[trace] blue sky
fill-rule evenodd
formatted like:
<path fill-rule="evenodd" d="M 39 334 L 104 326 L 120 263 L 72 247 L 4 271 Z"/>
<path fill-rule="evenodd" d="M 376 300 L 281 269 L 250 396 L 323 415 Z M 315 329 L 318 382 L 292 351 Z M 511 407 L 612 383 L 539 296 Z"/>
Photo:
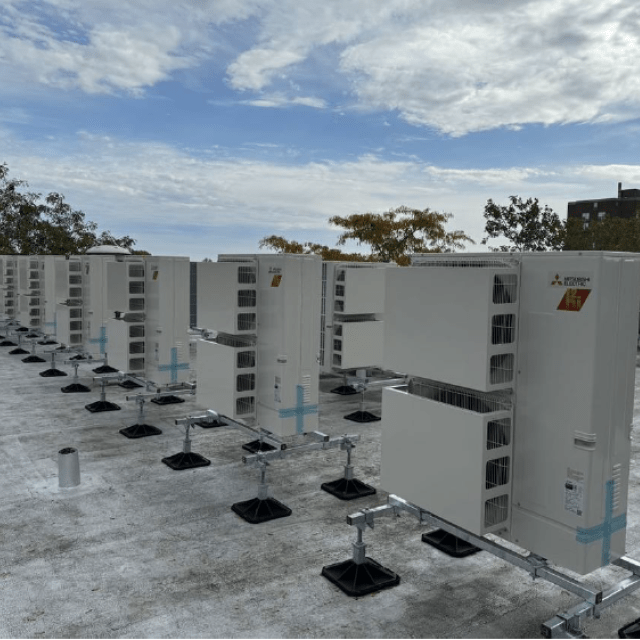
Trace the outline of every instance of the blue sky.
<path fill-rule="evenodd" d="M 137 247 L 159 254 L 214 258 L 219 253 L 256 252 L 261 237 L 272 233 L 333 246 L 339 233 L 326 222 L 331 215 L 384 211 L 403 205 L 453 213 L 448 229 L 462 229 L 479 243 L 484 233 L 483 208 L 488 198 L 506 204 L 508 196 L 537 197 L 565 218 L 568 200 L 615 196 L 617 185 L 640 188 L 640 7 L 632 0 L 385 0 L 207 0 L 184 2 L 177 0 L 51 0 L 47 2 L 0 0 L 0 162 L 8 163 L 11 177 L 25 179 L 34 192 L 64 192 L 68 202 L 117 235 L 128 234 L 139 240 Z"/>

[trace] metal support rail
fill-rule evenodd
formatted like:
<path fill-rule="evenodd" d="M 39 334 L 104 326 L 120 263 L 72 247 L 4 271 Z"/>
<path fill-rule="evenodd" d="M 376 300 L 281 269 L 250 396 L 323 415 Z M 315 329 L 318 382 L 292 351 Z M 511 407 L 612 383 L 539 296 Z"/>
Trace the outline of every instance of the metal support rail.
<path fill-rule="evenodd" d="M 363 563 L 365 555 L 365 547 L 361 537 L 368 526 L 373 529 L 375 517 L 387 515 L 398 515 L 404 511 L 414 516 L 423 524 L 439 528 L 526 571 L 534 578 L 542 578 L 580 597 L 583 601 L 567 611 L 558 615 L 541 625 L 542 635 L 546 638 L 567 638 L 584 637 L 580 628 L 589 616 L 599 617 L 602 610 L 611 605 L 640 587 L 640 563 L 628 557 L 619 558 L 611 563 L 631 572 L 631 576 L 604 591 L 593 589 L 549 566 L 548 560 L 532 553 L 525 556 L 484 537 L 473 534 L 395 495 L 389 494 L 387 504 L 370 509 L 364 509 L 347 516 L 347 524 L 357 527 L 358 539 L 353 545 L 353 558 L 356 563 Z"/>
<path fill-rule="evenodd" d="M 250 466 L 259 466 L 264 461 L 268 462 L 274 460 L 283 459 L 291 455 L 313 451 L 330 449 L 338 447 L 347 450 L 349 455 L 353 443 L 360 441 L 360 435 L 347 435 L 331 437 L 328 435 L 318 431 L 308 433 L 308 435 L 316 439 L 316 442 L 307 443 L 278 450 L 246 455 L 242 457 L 242 462 Z"/>
<path fill-rule="evenodd" d="M 280 440 L 276 435 L 264 429 L 257 427 L 252 427 L 236 421 L 226 416 L 217 414 L 215 411 L 209 410 L 204 414 L 175 420 L 175 426 L 191 426 L 197 422 L 204 421 L 211 421 L 217 419 L 223 419 L 230 427 L 239 429 L 251 436 L 256 436 L 263 441 L 268 444 L 282 450 L 286 449 L 287 445 Z"/>

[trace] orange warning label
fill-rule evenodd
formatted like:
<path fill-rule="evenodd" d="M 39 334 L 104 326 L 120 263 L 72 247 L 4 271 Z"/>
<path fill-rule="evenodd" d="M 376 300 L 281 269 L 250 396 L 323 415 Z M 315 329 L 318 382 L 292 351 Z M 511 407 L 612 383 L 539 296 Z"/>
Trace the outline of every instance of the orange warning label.
<path fill-rule="evenodd" d="M 279 287 L 280 284 L 282 279 L 282 275 L 280 274 L 278 275 L 274 275 L 271 282 L 271 287 Z"/>
<path fill-rule="evenodd" d="M 573 311 L 580 311 L 591 291 L 591 289 L 581 289 L 567 288 L 563 297 L 556 310 Z"/>

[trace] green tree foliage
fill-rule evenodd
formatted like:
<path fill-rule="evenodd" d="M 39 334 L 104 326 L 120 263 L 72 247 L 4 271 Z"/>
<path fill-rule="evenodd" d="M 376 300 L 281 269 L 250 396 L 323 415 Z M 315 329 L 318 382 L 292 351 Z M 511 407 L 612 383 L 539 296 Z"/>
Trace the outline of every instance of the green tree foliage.
<path fill-rule="evenodd" d="M 608 216 L 601 220 L 589 222 L 586 226 L 582 219 L 572 218 L 567 221 L 566 228 L 566 239 L 564 245 L 564 250 L 576 250 L 581 251 L 588 250 L 611 251 L 640 252 L 640 217 L 637 213 L 635 217 L 629 218 L 612 217 Z"/>
<path fill-rule="evenodd" d="M 304 254 L 313 254 L 321 256 L 323 260 L 338 261 L 355 261 L 359 262 L 370 261 L 375 261 L 374 258 L 355 253 L 345 253 L 337 249 L 333 249 L 323 245 L 308 242 L 302 243 L 287 240 L 281 236 L 271 235 L 261 239 L 258 247 L 272 249 L 279 253 Z"/>
<path fill-rule="evenodd" d="M 490 249 L 497 251 L 535 251 L 558 250 L 563 247 L 565 239 L 565 226 L 557 214 L 548 206 L 541 207 L 537 198 L 530 198 L 524 201 L 519 196 L 509 196 L 510 204 L 505 206 L 499 205 L 489 199 L 484 210 L 484 216 L 486 220 L 485 231 L 488 235 L 482 240 L 482 244 L 487 244 L 488 240 L 500 237 L 505 238 L 509 244 Z"/>
<path fill-rule="evenodd" d="M 337 241 L 338 246 L 346 244 L 347 240 L 354 240 L 360 245 L 368 245 L 370 251 L 369 255 L 354 253 L 346 254 L 339 250 L 308 242 L 302 243 L 287 240 L 279 236 L 269 236 L 261 240 L 260 247 L 267 247 L 283 253 L 313 253 L 321 256 L 325 260 L 354 261 L 395 262 L 400 265 L 408 265 L 410 261 L 409 255 L 413 253 L 449 252 L 464 248 L 464 242 L 475 242 L 461 231 L 445 231 L 445 224 L 453 214 L 433 212 L 428 209 L 420 210 L 402 206 L 381 214 L 368 213 L 351 215 L 346 217 L 335 216 L 329 219 L 329 223 L 344 229 Z"/>
<path fill-rule="evenodd" d="M 9 170 L 7 164 L 0 164 L 0 254 L 16 254 L 27 255 L 44 254 L 67 255 L 81 254 L 91 247 L 103 244 L 113 244 L 130 250 L 136 242 L 128 236 L 117 238 L 108 231 L 98 232 L 98 225 L 94 222 L 85 220 L 85 214 L 79 210 L 75 210 L 65 202 L 63 195 L 53 192 L 46 196 L 42 203 L 41 194 L 20 191 L 20 188 L 29 186 L 25 181 L 7 178 Z"/>

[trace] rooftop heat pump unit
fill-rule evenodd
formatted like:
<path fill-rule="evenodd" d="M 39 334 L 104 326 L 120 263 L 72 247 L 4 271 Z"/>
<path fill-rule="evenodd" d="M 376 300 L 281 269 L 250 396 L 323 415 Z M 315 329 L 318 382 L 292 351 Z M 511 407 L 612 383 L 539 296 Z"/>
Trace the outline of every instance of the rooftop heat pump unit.
<path fill-rule="evenodd" d="M 215 339 L 199 341 L 198 349 L 197 397 L 200 404 L 230 418 L 254 422 L 282 437 L 312 431 L 317 428 L 318 378 L 319 374 L 317 337 L 319 333 L 321 297 L 321 260 L 318 256 L 296 255 L 259 255 L 220 255 L 216 263 L 199 263 L 197 275 L 198 303 L 198 323 L 200 327 L 217 333 Z"/>
<path fill-rule="evenodd" d="M 479 536 L 491 532 L 569 570 L 583 575 L 624 556 L 640 279 L 640 262 L 634 254 L 595 252 L 548 252 L 516 254 L 462 254 L 415 256 L 412 268 L 387 271 L 384 367 L 409 373 L 410 384 L 383 390 L 381 487 L 431 512 L 444 520 Z"/>
<path fill-rule="evenodd" d="M 107 308 L 111 310 L 111 316 L 106 323 L 107 350 L 110 364 L 120 371 L 144 378 L 162 386 L 178 385 L 190 381 L 189 348 L 189 258 L 165 256 L 125 256 L 119 260 L 107 263 Z"/>
<path fill-rule="evenodd" d="M 321 340 L 320 354 L 321 362 L 321 371 L 324 373 L 380 367 L 382 365 L 383 319 L 385 304 L 385 270 L 396 265 L 383 263 L 349 263 L 328 261 L 323 263 L 322 281 Z"/>

